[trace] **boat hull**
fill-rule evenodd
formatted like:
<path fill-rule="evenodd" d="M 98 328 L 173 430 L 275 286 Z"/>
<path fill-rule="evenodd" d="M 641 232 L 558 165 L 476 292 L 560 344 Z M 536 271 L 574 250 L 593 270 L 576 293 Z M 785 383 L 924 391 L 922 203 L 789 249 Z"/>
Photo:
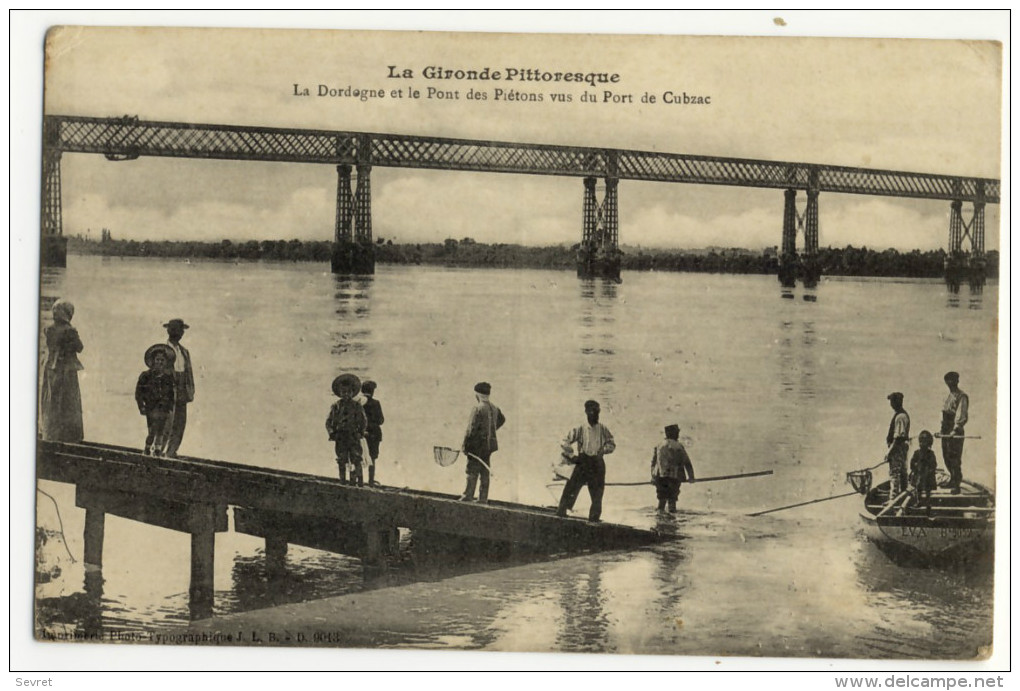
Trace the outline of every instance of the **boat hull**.
<path fill-rule="evenodd" d="M 865 504 L 860 513 L 865 535 L 877 543 L 927 557 L 938 557 L 956 553 L 964 549 L 988 547 L 994 536 L 994 499 L 990 491 L 975 483 L 964 482 L 961 493 L 954 495 L 945 490 L 936 490 L 931 496 L 931 513 L 922 507 L 910 506 L 903 510 L 884 511 L 890 490 L 887 481 L 875 487 L 866 495 Z"/>

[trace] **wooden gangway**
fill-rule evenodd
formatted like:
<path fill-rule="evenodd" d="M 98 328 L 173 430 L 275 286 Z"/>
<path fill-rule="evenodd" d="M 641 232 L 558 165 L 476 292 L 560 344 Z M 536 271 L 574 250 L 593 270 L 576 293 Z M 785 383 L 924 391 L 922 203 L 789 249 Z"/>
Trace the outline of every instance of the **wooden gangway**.
<path fill-rule="evenodd" d="M 265 538 L 268 568 L 281 568 L 289 543 L 356 556 L 371 565 L 396 551 L 400 528 L 406 528 L 425 549 L 475 549 L 485 552 L 545 555 L 628 548 L 673 538 L 656 532 L 618 524 L 559 518 L 552 509 L 498 501 L 484 504 L 461 502 L 453 495 L 390 487 L 354 487 L 328 477 L 193 457 L 155 458 L 130 448 L 87 442 L 75 443 L 38 441 L 37 479 L 75 484 L 77 506 L 85 510 L 85 564 L 101 568 L 106 513 L 191 534 L 191 585 L 189 590 L 192 618 L 211 616 L 213 597 L 213 561 L 216 532 L 228 531 L 232 512 L 234 531 Z"/>

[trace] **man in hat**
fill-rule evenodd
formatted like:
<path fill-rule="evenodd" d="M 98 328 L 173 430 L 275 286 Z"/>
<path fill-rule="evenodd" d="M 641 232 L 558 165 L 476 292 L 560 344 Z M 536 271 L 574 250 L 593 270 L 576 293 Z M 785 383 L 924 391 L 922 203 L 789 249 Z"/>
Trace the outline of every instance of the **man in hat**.
<path fill-rule="evenodd" d="M 901 493 L 907 490 L 907 457 L 909 445 L 910 417 L 903 407 L 903 393 L 895 392 L 887 396 L 894 413 L 889 426 L 886 440 L 888 447 L 887 457 L 891 482 L 890 491 L 890 501 L 899 497 Z"/>
<path fill-rule="evenodd" d="M 943 459 L 951 478 L 944 486 L 950 488 L 952 494 L 959 494 L 962 477 L 962 456 L 964 441 L 964 428 L 968 420 L 969 396 L 958 387 L 960 375 L 952 370 L 943 376 L 949 391 L 942 408 L 942 420 L 940 429 Z"/>
<path fill-rule="evenodd" d="M 189 326 L 181 318 L 174 318 L 163 325 L 168 334 L 168 345 L 174 353 L 173 370 L 176 387 L 176 401 L 173 413 L 172 425 L 166 449 L 167 457 L 176 457 L 178 449 L 182 441 L 187 420 L 187 405 L 194 400 L 195 388 L 191 357 L 189 351 L 181 345 L 180 340 Z"/>
<path fill-rule="evenodd" d="M 557 511 L 557 516 L 566 517 L 568 510 L 572 509 L 582 487 L 587 485 L 591 501 L 589 521 L 598 522 L 601 516 L 606 472 L 604 455 L 615 451 L 615 442 L 609 429 L 599 422 L 600 406 L 597 401 L 587 400 L 584 405 L 587 423 L 574 428 L 565 437 L 562 444 L 563 455 L 566 460 L 574 465 L 574 469 L 563 490 Z M 574 456 L 575 443 L 578 452 Z"/>
<path fill-rule="evenodd" d="M 486 382 L 480 382 L 473 387 L 477 403 L 471 412 L 462 447 L 467 456 L 466 487 L 460 501 L 473 501 L 476 484 L 478 484 L 480 503 L 487 503 L 491 469 L 491 454 L 498 449 L 496 432 L 505 422 L 505 418 L 500 409 L 489 401 L 492 386 Z"/>
<path fill-rule="evenodd" d="M 658 502 L 657 511 L 664 511 L 668 501 L 668 512 L 675 513 L 681 482 L 695 482 L 693 466 L 684 446 L 679 440 L 679 425 L 672 424 L 665 427 L 665 441 L 654 449 L 651 464 L 652 481 L 655 486 Z"/>

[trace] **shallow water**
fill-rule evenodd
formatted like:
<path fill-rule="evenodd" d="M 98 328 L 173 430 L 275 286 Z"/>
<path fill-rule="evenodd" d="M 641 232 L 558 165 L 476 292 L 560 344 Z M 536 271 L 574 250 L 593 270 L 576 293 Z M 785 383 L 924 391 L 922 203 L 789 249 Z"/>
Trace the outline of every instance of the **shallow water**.
<path fill-rule="evenodd" d="M 480 616 L 378 641 L 378 645 L 613 652 L 850 657 L 971 657 L 991 640 L 992 576 L 988 564 L 933 570 L 896 565 L 856 533 L 857 500 L 851 497 L 751 519 L 746 513 L 846 492 L 845 471 L 874 465 L 883 458 L 890 390 L 903 391 L 914 430 L 937 429 L 946 369 L 959 370 L 972 404 L 968 432 L 987 441 L 968 442 L 963 466 L 967 477 L 994 487 L 997 286 L 951 296 L 937 281 L 828 280 L 816 290 L 782 292 L 774 277 L 628 272 L 621 283 L 579 280 L 568 272 L 477 270 L 380 266 L 375 277 L 339 279 L 321 265 L 192 262 L 71 256 L 67 270 L 45 270 L 41 294 L 72 300 L 83 342 L 81 383 L 87 440 L 140 447 L 146 431 L 132 396 L 146 346 L 166 339 L 161 323 L 177 315 L 191 324 L 184 341 L 194 356 L 197 393 L 180 453 L 331 476 L 336 470 L 324 427 L 333 376 L 344 370 L 375 379 L 386 417 L 378 474 L 384 484 L 457 494 L 463 487 L 463 466 L 440 467 L 432 461 L 432 445 L 459 446 L 477 380 L 492 382 L 492 399 L 508 417 L 494 461 L 493 497 L 548 506 L 557 496 L 547 487 L 560 438 L 583 419 L 583 400 L 598 398 L 618 448 L 607 460 L 609 482 L 642 481 L 663 425 L 676 421 L 700 477 L 773 469 L 773 476 L 684 487 L 677 518 L 656 517 L 651 487 L 608 487 L 604 520 L 675 530 L 686 539 L 660 546 L 486 571 L 470 581 L 493 597 Z M 100 601 L 86 596 L 80 560 L 83 516 L 70 487 L 44 481 L 38 505 L 39 525 L 54 532 L 62 522 L 68 548 L 54 535 L 40 553 L 61 575 L 36 589 L 45 630 L 143 631 L 186 623 L 189 536 L 108 516 Z M 222 614 L 426 580 L 442 599 L 446 570 L 406 561 L 385 574 L 365 577 L 357 559 L 291 547 L 285 581 L 269 583 L 262 567 L 262 540 L 223 532 L 216 541 L 216 613 Z M 394 606 L 413 610 L 410 591 L 393 587 Z"/>

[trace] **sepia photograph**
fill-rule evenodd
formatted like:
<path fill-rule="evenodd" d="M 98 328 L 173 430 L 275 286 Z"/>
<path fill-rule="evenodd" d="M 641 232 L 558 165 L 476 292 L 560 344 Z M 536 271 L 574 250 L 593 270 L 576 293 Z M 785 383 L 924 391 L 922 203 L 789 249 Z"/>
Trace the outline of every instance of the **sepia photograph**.
<path fill-rule="evenodd" d="M 89 669 L 89 656 L 176 650 L 179 669 L 235 653 L 257 670 L 259 654 L 304 656 L 328 648 L 352 671 L 371 668 L 356 651 L 387 652 L 394 666 L 470 667 L 484 653 L 529 653 L 509 665 L 590 669 L 621 664 L 658 669 L 1008 669 L 1009 534 L 1008 371 L 1008 206 L 1002 155 L 1009 39 L 987 27 L 1009 19 L 1003 12 L 919 13 L 939 28 L 958 20 L 971 34 L 913 36 L 907 11 L 878 35 L 805 33 L 791 13 L 735 13 L 757 31 L 699 30 L 708 13 L 672 12 L 640 31 L 605 29 L 583 32 L 540 23 L 455 31 L 420 22 L 379 29 L 344 24 L 344 12 L 261 26 L 236 12 L 203 26 L 202 13 L 49 24 L 22 69 L 39 71 L 41 91 L 24 147 L 37 158 L 18 173 L 37 192 L 11 245 L 12 293 L 25 299 L 24 357 L 11 356 L 12 377 L 29 381 L 12 424 L 25 439 L 12 485 L 29 517 L 10 534 L 32 561 L 19 564 L 29 620 L 10 623 L 39 669 Z"/>

